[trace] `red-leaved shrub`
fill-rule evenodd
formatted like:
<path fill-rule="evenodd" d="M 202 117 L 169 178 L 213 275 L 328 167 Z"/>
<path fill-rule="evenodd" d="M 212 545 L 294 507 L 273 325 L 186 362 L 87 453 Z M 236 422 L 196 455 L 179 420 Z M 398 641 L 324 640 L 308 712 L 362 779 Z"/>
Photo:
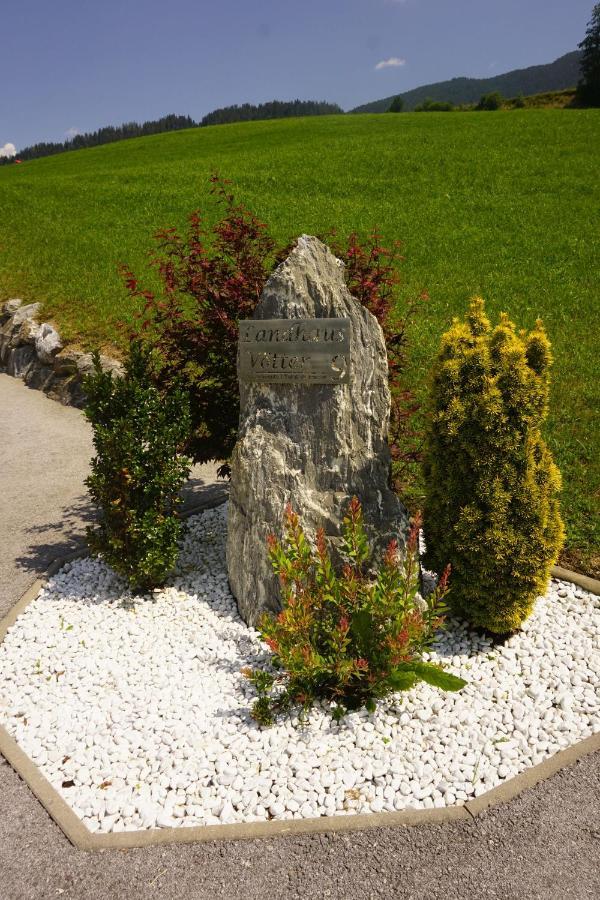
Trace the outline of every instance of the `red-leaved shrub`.
<path fill-rule="evenodd" d="M 262 724 L 271 724 L 277 714 L 298 707 L 307 710 L 319 699 L 332 702 L 334 716 L 364 706 L 373 711 L 376 700 L 396 691 L 408 689 L 421 680 L 446 690 L 459 690 L 466 683 L 437 665 L 422 659 L 443 619 L 446 608 L 443 601 L 448 575 L 446 570 L 436 590 L 423 601 L 418 594 L 417 534 L 420 522 L 416 520 L 408 537 L 406 554 L 400 556 L 396 540 L 390 543 L 375 576 L 367 568 L 371 555 L 363 523 L 361 503 L 353 497 L 343 522 L 341 553 L 345 563 L 339 571 L 332 563 L 323 530 L 318 531 L 315 550 L 308 543 L 297 515 L 288 507 L 285 514 L 285 538 L 282 544 L 272 535 L 269 540 L 269 555 L 281 586 L 283 611 L 276 617 L 265 613 L 258 630 L 271 651 L 273 671 L 263 668 L 243 670 L 257 689 L 258 697 L 253 708 L 253 717 Z"/>
<path fill-rule="evenodd" d="M 189 452 L 196 462 L 228 459 L 236 442 L 239 414 L 239 399 L 236 368 L 238 320 L 252 317 L 265 283 L 274 266 L 288 256 L 291 246 L 277 249 L 264 223 L 235 199 L 225 180 L 212 175 L 212 192 L 224 207 L 224 217 L 208 230 L 199 211 L 191 213 L 186 234 L 170 227 L 157 233 L 157 247 L 151 258 L 163 284 L 160 294 L 141 288 L 137 277 L 125 266 L 120 268 L 130 295 L 144 302 L 134 337 L 141 338 L 156 351 L 152 358 L 160 360 L 153 373 L 158 386 L 165 391 L 180 385 L 189 393 L 193 427 Z M 331 250 L 346 263 L 346 278 L 350 293 L 376 316 L 384 331 L 388 352 L 392 398 L 390 445 L 396 481 L 419 455 L 418 438 L 410 424 L 416 408 L 412 394 L 401 385 L 401 375 L 405 366 L 406 328 L 416 309 L 416 303 L 400 304 L 398 296 L 398 244 L 391 251 L 383 247 L 375 230 L 364 244 L 354 233 L 344 243 L 329 235 Z"/>
<path fill-rule="evenodd" d="M 196 462 L 227 459 L 234 447 L 238 428 L 239 406 L 236 367 L 238 320 L 251 317 L 273 264 L 275 247 L 264 224 L 242 206 L 237 204 L 223 182 L 213 175 L 213 190 L 225 205 L 226 215 L 208 232 L 203 225 L 200 211 L 190 213 L 187 233 L 183 236 L 174 228 L 167 228 L 157 234 L 157 249 L 151 261 L 158 270 L 163 287 L 161 296 L 140 288 L 136 276 L 124 266 L 121 271 L 129 292 L 144 301 L 139 331 L 140 336 L 157 350 L 160 363 L 153 372 L 160 387 L 167 390 L 181 384 L 189 393 L 193 427 L 189 451 Z"/>

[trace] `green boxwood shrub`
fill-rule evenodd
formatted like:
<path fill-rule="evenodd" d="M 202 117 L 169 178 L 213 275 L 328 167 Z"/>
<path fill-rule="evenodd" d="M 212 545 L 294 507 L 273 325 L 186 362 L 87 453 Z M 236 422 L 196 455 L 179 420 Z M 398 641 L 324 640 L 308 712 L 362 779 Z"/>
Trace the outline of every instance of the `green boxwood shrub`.
<path fill-rule="evenodd" d="M 98 527 L 88 527 L 87 540 L 91 551 L 102 556 L 134 589 L 149 590 L 163 583 L 176 562 L 182 525 L 177 515 L 180 489 L 189 472 L 191 461 L 181 454 L 191 429 L 188 397 L 185 392 L 175 389 L 164 395 L 152 383 L 150 377 L 150 352 L 135 341 L 131 346 L 123 379 L 101 370 L 98 354 L 95 358 L 95 371 L 84 380 L 87 403 L 84 413 L 91 423 L 96 454 L 91 463 L 91 475 L 85 480 L 90 494 L 101 515 Z"/>
<path fill-rule="evenodd" d="M 518 629 L 531 610 L 536 596 L 545 591 L 550 572 L 563 542 L 563 528 L 559 507 L 560 474 L 539 431 L 547 414 L 549 390 L 550 345 L 540 320 L 529 334 L 518 332 L 504 313 L 493 329 L 486 316 L 482 299 L 473 300 L 465 323 L 456 319 L 444 335 L 432 375 L 430 424 L 423 464 L 426 482 L 425 533 L 427 547 L 426 564 L 437 572 L 449 561 L 453 571 L 451 608 L 475 625 L 500 634 Z"/>
<path fill-rule="evenodd" d="M 483 111 L 494 111 L 502 108 L 504 99 L 501 93 L 497 91 L 482 95 L 476 107 L 476 110 Z"/>
<path fill-rule="evenodd" d="M 403 111 L 404 103 L 403 99 L 401 95 L 396 95 L 398 96 L 394 97 L 387 111 L 394 113 L 398 113 Z"/>
<path fill-rule="evenodd" d="M 423 102 L 414 108 L 414 112 L 445 112 L 454 111 L 455 107 L 451 102 L 433 100 L 432 98 L 426 98 Z"/>

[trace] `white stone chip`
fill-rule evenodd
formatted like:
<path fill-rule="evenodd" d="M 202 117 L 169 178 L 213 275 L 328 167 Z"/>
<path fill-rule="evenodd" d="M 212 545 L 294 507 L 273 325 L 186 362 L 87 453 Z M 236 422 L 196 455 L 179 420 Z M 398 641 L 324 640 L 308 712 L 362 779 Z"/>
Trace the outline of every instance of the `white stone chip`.
<path fill-rule="evenodd" d="M 600 729 L 600 598 L 554 580 L 520 633 L 497 645 L 455 619 L 439 634 L 430 657 L 469 681 L 459 694 L 444 693 L 423 683 L 380 704 L 372 715 L 361 709 L 336 724 L 322 705 L 314 709 L 303 723 L 283 718 L 271 729 L 262 729 L 249 717 L 255 690 L 239 670 L 264 663 L 269 657 L 256 632 L 243 625 L 228 589 L 224 563 L 226 508 L 219 508 L 190 519 L 177 570 L 168 587 L 147 597 L 132 597 L 120 578 L 99 560 L 81 559 L 66 565 L 50 581 L 9 630 L 0 649 L 0 721 L 92 832 L 100 833 L 419 808 L 439 808 L 463 803 Z"/>

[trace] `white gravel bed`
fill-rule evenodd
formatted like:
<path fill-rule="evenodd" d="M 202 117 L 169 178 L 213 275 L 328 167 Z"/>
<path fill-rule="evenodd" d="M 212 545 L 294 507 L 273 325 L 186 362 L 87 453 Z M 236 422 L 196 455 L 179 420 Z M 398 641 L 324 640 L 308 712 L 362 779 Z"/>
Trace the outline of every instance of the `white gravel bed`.
<path fill-rule="evenodd" d="M 257 634 L 242 623 L 228 588 L 224 562 L 226 511 L 225 507 L 191 518 L 177 573 L 169 587 L 146 598 L 132 598 L 122 582 L 103 562 L 87 558 L 65 565 L 20 616 L 0 647 L 0 721 L 92 832 L 103 832 L 438 807 L 461 804 L 600 728 L 600 599 L 570 584 L 554 581 L 520 634 L 497 646 L 455 619 L 440 633 L 433 656 L 470 682 L 459 694 L 448 694 L 424 684 L 379 704 L 375 713 L 352 713 L 336 724 L 322 707 L 313 711 L 303 725 L 285 718 L 269 730 L 258 727 L 248 715 L 255 692 L 239 670 L 267 658 Z"/>

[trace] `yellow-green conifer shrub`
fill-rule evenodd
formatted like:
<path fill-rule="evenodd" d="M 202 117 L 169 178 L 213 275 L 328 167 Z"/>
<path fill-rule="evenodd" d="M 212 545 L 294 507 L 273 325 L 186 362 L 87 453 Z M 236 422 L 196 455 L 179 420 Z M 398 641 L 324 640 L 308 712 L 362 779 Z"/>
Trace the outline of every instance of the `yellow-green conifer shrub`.
<path fill-rule="evenodd" d="M 449 561 L 452 567 L 449 601 L 455 612 L 475 625 L 502 634 L 517 630 L 531 611 L 536 596 L 545 591 L 552 566 L 558 555 L 564 535 L 559 506 L 560 474 L 539 431 L 548 410 L 549 372 L 552 361 L 550 345 L 540 319 L 531 333 L 519 332 L 504 313 L 497 326 L 491 327 L 481 299 L 474 298 L 465 322 L 456 319 L 442 338 L 440 351 L 432 370 L 431 416 L 424 463 L 426 483 L 425 528 L 428 568 L 440 572 Z"/>

